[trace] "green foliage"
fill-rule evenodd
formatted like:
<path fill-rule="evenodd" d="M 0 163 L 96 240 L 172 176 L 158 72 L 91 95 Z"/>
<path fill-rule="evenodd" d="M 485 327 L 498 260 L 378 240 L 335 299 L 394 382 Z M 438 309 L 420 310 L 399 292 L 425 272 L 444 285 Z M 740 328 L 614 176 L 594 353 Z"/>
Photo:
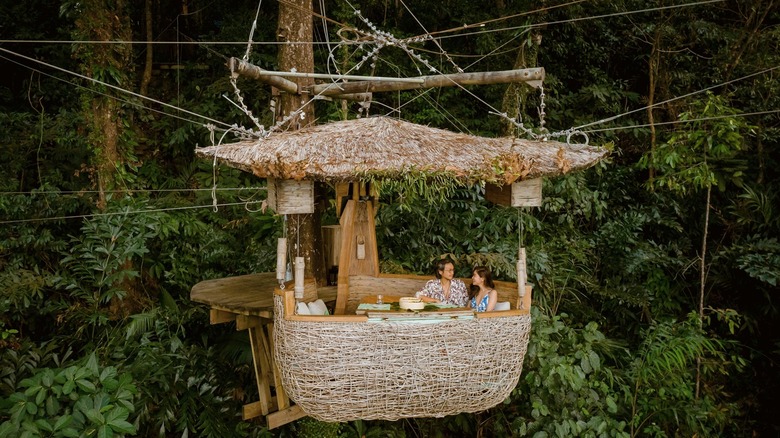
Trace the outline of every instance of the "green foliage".
<path fill-rule="evenodd" d="M 696 102 L 691 110 L 679 116 L 681 121 L 697 120 L 686 124 L 682 131 L 672 134 L 667 142 L 661 145 L 654 152 L 647 154 L 640 162 L 641 166 L 658 168 L 660 176 L 651 183 L 683 194 L 700 189 L 715 186 L 724 191 L 728 181 L 742 186 L 742 179 L 745 168 L 745 160 L 736 156 L 744 147 L 744 138 L 749 128 L 745 121 L 734 116 L 735 110 L 728 106 L 724 97 L 709 95 L 707 102 Z"/>
<path fill-rule="evenodd" d="M 763 239 L 757 236 L 753 236 L 746 244 L 731 248 L 732 254 L 738 254 L 736 258 L 737 266 L 751 277 L 772 286 L 777 286 L 780 282 L 780 244 L 777 239 Z"/>
<path fill-rule="evenodd" d="M 409 210 L 412 203 L 420 202 L 433 203 L 443 203 L 453 194 L 456 188 L 460 185 L 454 177 L 445 173 L 435 174 L 429 172 L 421 171 L 406 173 L 403 179 L 397 179 L 384 177 L 380 174 L 366 173 L 360 176 L 362 180 L 377 188 L 381 196 L 394 196 L 394 201 L 404 210 Z"/>
<path fill-rule="evenodd" d="M 316 420 L 310 417 L 304 417 L 293 424 L 296 436 L 303 438 L 336 438 L 344 435 L 340 433 L 343 426 L 341 423 L 329 423 Z M 366 436 L 365 434 L 357 436 Z"/>
<path fill-rule="evenodd" d="M 697 358 L 706 357 L 707 368 L 717 373 L 728 373 L 728 365 L 725 360 L 724 348 L 720 341 L 706 337 L 699 327 L 698 315 L 692 312 L 685 322 L 668 321 L 656 323 L 650 326 L 644 334 L 642 343 L 626 371 L 626 378 L 629 390 L 626 395 L 626 405 L 631 407 L 632 417 L 630 422 L 632 435 L 669 436 L 679 432 L 685 435 L 700 434 L 704 436 L 719 436 L 728 422 L 722 411 L 713 409 L 716 404 L 712 394 L 704 394 L 699 400 L 695 396 L 695 365 Z"/>
<path fill-rule="evenodd" d="M 609 164 L 545 181 L 543 207 L 519 210 L 488 205 L 481 187 L 460 187 L 445 175 L 417 174 L 402 184 L 367 174 L 367 179 L 383 187 L 377 225 L 382 272 L 431 273 L 432 262 L 445 254 L 457 259 L 457 276 L 468 276 L 472 264 L 487 264 L 499 279 L 513 280 L 518 243 L 528 250 L 529 280 L 534 283 L 534 328 L 521 382 L 508 402 L 485 413 L 390 423 L 361 421 L 331 427 L 343 436 L 624 436 L 632 430 L 641 436 L 777 435 L 776 418 L 768 403 L 780 389 L 776 384 L 780 215 L 777 211 L 780 86 L 772 74 L 757 73 L 778 65 L 776 12 L 767 1 L 690 6 L 623 15 L 649 7 L 640 1 L 574 3 L 541 9 L 533 2 L 439 2 L 397 3 L 372 0 L 361 3 L 362 13 L 380 28 L 398 37 L 437 31 L 440 39 L 409 44 L 441 72 L 456 71 L 441 49 L 466 71 L 509 70 L 519 61 L 545 67 L 546 127 L 553 131 L 603 120 L 588 132 L 592 144 L 615 144 Z M 112 194 L 104 212 L 96 209 L 98 175 L 94 157 L 109 133 L 97 130 L 90 103 L 108 104 L 115 90 L 65 82 L 8 61 L 0 85 L 0 137 L 7 140 L 0 152 L 0 222 L 0 256 L 0 338 L 5 337 L 0 384 L 2 394 L 25 393 L 19 382 L 69 367 L 68 355 L 96 351 L 104 364 L 132 373 L 138 392 L 129 415 L 142 436 L 293 436 L 293 426 L 274 432 L 239 419 L 240 405 L 257 397 L 246 334 L 208 323 L 206 308 L 188 301 L 190 288 L 199 280 L 272 270 L 281 219 L 240 205 L 211 211 L 211 192 L 197 189 L 261 186 L 262 182 L 237 170 L 194 159 L 194 147 L 210 144 L 209 133 L 194 117 L 149 103 L 115 102 L 120 164 L 111 163 L 118 188 L 129 195 Z M 246 45 L 159 45 L 155 46 L 149 97 L 231 124 L 249 120 L 221 96 L 233 92 L 223 65 L 225 56 L 242 56 Z M 126 42 L 145 38 L 142 2 L 117 9 L 108 3 L 31 1 L 0 5 L 8 40 L 96 40 L 107 32 Z M 475 134 L 497 135 L 502 124 L 482 101 L 501 109 L 505 85 L 374 94 L 370 112 Z M 257 2 L 234 2 L 229 9 L 212 4 L 159 4 L 152 17 L 155 40 L 245 41 Z M 146 48 L 142 45 L 8 44 L 3 47 L 116 84 L 137 84 Z M 697 260 L 704 207 L 691 196 L 715 186 L 707 291 L 706 337 L 686 320 L 699 280 L 690 263 Z M 429 73 L 426 67 L 395 46 L 385 46 L 377 62 L 350 73 L 409 77 Z M 269 86 L 239 79 L 245 100 L 266 127 L 272 123 Z M 262 4 L 254 41 L 275 39 L 276 4 Z M 654 108 L 654 129 L 650 129 L 646 106 L 731 81 L 727 94 L 671 100 Z M 368 31 L 347 3 L 335 2 L 321 12 L 347 25 Z M 316 101 L 319 122 L 356 113 L 359 105 Z M 263 68 L 275 70 L 277 46 L 256 44 L 249 59 Z M 361 61 L 369 44 L 332 53 L 343 73 Z M 539 119 L 539 92 L 529 91 L 519 111 L 529 127 Z M 691 357 L 703 355 L 702 398 L 691 399 Z M 263 199 L 264 191 L 216 192 L 219 203 Z M 40 430 L 57 425 L 33 399 L 37 414 L 23 414 Z M 330 56 L 322 44 L 313 46 L 319 70 Z M 93 427 L 100 417 L 83 415 L 83 428 Z M 331 43 L 340 39 L 331 21 L 327 26 Z M 78 409 L 94 411 L 95 398 Z M 647 69 L 658 55 L 655 77 Z M 750 374 L 739 367 L 750 358 Z M 326 27 L 317 20 L 317 39 Z M 180 69 L 157 69 L 174 62 Z M 0 420 L 12 424 L 6 409 Z"/>
<path fill-rule="evenodd" d="M 251 369 L 246 361 L 237 361 L 234 354 L 225 354 L 227 348 L 210 345 L 210 341 L 205 337 L 199 342 L 193 342 L 189 334 L 190 330 L 201 330 L 207 319 L 206 311 L 189 303 L 181 307 L 177 305 L 156 308 L 147 313 L 134 315 L 122 335 L 114 334 L 110 350 L 114 359 L 127 364 L 127 369 L 136 376 L 139 389 L 136 404 L 140 435 L 190 434 L 207 437 L 246 436 L 247 432 L 236 420 L 241 404 L 235 401 L 231 396 L 253 386 Z"/>
<path fill-rule="evenodd" d="M 69 360 L 71 353 L 70 349 L 63 354 L 59 354 L 56 343 L 52 342 L 39 346 L 25 340 L 15 347 L 0 349 L 0 368 L 2 372 L 0 382 L 0 394 L 13 394 L 19 387 L 19 382 L 27 378 L 31 378 L 38 370 L 51 367 L 60 367 Z"/>
<path fill-rule="evenodd" d="M 611 367 L 606 366 L 603 356 L 606 351 L 615 348 L 602 334 L 594 322 L 579 331 L 565 324 L 566 315 L 548 317 L 532 309 L 534 324 L 524 364 L 524 373 L 508 404 L 500 409 L 513 411 L 515 415 L 511 425 L 512 433 L 521 436 L 564 436 L 628 437 L 628 423 L 625 419 L 625 408 L 621 406 L 621 395 L 625 388 Z"/>
<path fill-rule="evenodd" d="M 33 436 L 71 437 L 86 436 L 104 437 L 133 435 L 137 432 L 130 416 L 135 410 L 133 402 L 137 390 L 129 373 L 120 374 L 114 366 L 99 367 L 96 357 L 93 353 L 79 364 L 55 369 L 48 368 L 38 369 L 33 376 L 19 382 L 18 391 L 8 397 L 8 406 L 3 406 L 2 417 L 10 417 L 0 425 L 0 435 L 11 438 Z"/>

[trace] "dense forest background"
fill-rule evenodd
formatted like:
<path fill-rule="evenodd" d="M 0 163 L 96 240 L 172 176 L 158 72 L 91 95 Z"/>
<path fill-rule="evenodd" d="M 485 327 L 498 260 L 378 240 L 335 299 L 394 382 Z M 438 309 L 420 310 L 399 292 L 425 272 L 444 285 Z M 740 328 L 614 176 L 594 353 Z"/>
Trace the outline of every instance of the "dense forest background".
<path fill-rule="evenodd" d="M 544 101 L 537 89 L 504 85 L 377 93 L 370 107 L 318 100 L 317 122 L 381 114 L 452 130 L 488 136 L 525 133 L 490 112 L 505 112 L 536 134 L 580 127 L 576 137 L 611 149 L 610 158 L 588 170 L 545 181 L 543 207 L 520 210 L 488 204 L 480 187 L 461 187 L 446 201 L 403 200 L 383 192 L 377 230 L 384 271 L 431 274 L 431 261 L 445 253 L 455 257 L 461 277 L 476 263 L 488 263 L 501 279 L 512 280 L 518 241 L 528 249 L 530 281 L 534 282 L 534 326 L 522 378 L 509 400 L 487 412 L 436 419 L 330 424 L 304 419 L 269 432 L 259 423 L 240 421 L 241 404 L 257 399 L 247 338 L 231 326 L 208 326 L 208 309 L 189 300 L 190 287 L 202 280 L 272 270 L 282 219 L 257 208 L 265 195 L 262 179 L 194 158 L 194 148 L 215 142 L 205 125 L 255 127 L 242 110 L 224 64 L 227 57 L 247 55 L 252 63 L 273 70 L 277 64 L 277 2 L 224 1 L 25 0 L 0 5 L 0 436 L 447 436 L 778 436 L 780 230 L 778 164 L 780 156 L 780 14 L 775 0 L 677 1 L 389 1 L 315 2 L 315 63 L 319 72 L 390 76 L 545 67 Z M 338 43 L 350 27 L 405 38 L 428 34 L 435 36 L 402 48 Z M 237 84 L 247 106 L 265 127 L 272 125 L 270 87 L 240 79 Z M 246 46 L 256 18 L 252 50 Z"/>

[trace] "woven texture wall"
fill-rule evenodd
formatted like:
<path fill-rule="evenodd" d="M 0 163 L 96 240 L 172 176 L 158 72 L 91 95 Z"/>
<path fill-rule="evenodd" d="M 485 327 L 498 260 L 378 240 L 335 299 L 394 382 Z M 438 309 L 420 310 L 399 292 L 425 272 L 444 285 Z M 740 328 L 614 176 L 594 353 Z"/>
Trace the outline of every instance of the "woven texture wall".
<path fill-rule="evenodd" d="M 281 296 L 275 299 L 274 355 L 281 373 L 283 386 L 291 398 L 309 415 L 321 421 L 340 422 L 362 419 L 394 420 L 410 417 L 441 417 L 462 412 L 478 412 L 492 407 L 506 399 L 519 381 L 532 323 L 530 315 L 458 320 L 447 320 L 424 324 L 405 322 L 314 322 L 285 320 Z"/>

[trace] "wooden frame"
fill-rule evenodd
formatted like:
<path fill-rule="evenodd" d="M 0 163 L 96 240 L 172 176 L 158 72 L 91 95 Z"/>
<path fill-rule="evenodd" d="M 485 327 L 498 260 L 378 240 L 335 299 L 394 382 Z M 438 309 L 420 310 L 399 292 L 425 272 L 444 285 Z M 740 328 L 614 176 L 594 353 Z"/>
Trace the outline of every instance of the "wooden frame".
<path fill-rule="evenodd" d="M 485 198 L 492 203 L 500 205 L 518 207 L 537 207 L 541 206 L 542 200 L 542 178 L 535 178 L 516 182 L 510 185 L 499 186 L 494 184 L 487 184 L 485 187 Z"/>
<path fill-rule="evenodd" d="M 267 178 L 267 200 L 268 206 L 278 214 L 305 214 L 314 213 L 314 186 L 312 181 L 279 180 L 271 178 Z"/>

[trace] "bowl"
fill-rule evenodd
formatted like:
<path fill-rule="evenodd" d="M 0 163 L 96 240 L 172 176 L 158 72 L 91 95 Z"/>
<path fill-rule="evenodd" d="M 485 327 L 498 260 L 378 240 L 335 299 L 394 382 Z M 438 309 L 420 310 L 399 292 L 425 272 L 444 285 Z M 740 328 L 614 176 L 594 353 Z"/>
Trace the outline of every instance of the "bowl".
<path fill-rule="evenodd" d="M 425 308 L 425 304 L 420 298 L 412 297 L 402 297 L 399 301 L 399 308 L 406 310 L 421 310 Z"/>

